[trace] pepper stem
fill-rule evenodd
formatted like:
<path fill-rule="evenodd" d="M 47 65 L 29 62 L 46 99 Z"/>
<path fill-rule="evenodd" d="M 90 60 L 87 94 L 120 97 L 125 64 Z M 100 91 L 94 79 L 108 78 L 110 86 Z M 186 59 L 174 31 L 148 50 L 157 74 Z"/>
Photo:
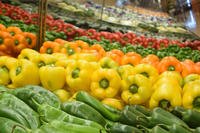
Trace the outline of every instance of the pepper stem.
<path fill-rule="evenodd" d="M 27 36 L 26 40 L 30 46 L 31 42 L 32 44 L 32 39 L 28 37 Z"/>
<path fill-rule="evenodd" d="M 38 66 L 39 68 L 46 65 L 45 64 L 43 61 L 42 62 L 41 60 L 38 64 Z"/>
<path fill-rule="evenodd" d="M 164 109 L 169 109 L 169 108 L 171 105 L 169 101 L 164 99 L 159 102 L 159 107 L 163 108 Z"/>
<path fill-rule="evenodd" d="M 105 78 L 104 78 L 100 80 L 99 85 L 100 87 L 105 89 L 109 87 L 109 81 Z"/>
<path fill-rule="evenodd" d="M 47 48 L 46 53 L 48 54 L 52 54 L 53 52 L 52 48 Z"/>
<path fill-rule="evenodd" d="M 175 67 L 173 66 L 169 66 L 168 69 L 170 71 L 175 71 Z"/>
<path fill-rule="evenodd" d="M 16 69 L 16 75 L 20 74 L 22 70 L 22 67 L 20 66 L 19 65 Z"/>
<path fill-rule="evenodd" d="M 14 36 L 15 34 L 16 33 L 12 31 L 11 33 L 10 31 L 11 36 Z"/>
<path fill-rule="evenodd" d="M 143 73 L 139 73 L 148 78 L 149 78 L 149 74 L 146 72 L 141 72 Z"/>
<path fill-rule="evenodd" d="M 137 93 L 138 91 L 138 87 L 139 89 L 138 85 L 134 84 L 133 83 L 130 87 L 129 85 L 129 91 L 133 94 Z"/>
<path fill-rule="evenodd" d="M 193 107 L 199 109 L 200 107 L 200 96 L 199 96 L 195 98 L 193 102 Z"/>
<path fill-rule="evenodd" d="M 106 63 L 102 65 L 102 68 L 111 68 L 108 63 Z"/>
<path fill-rule="evenodd" d="M 73 49 L 72 48 L 68 48 L 67 51 L 68 55 L 73 55 L 75 53 Z"/>
<path fill-rule="evenodd" d="M 72 73 L 72 77 L 74 78 L 78 78 L 79 76 L 80 70 L 81 69 L 77 68 L 73 70 Z"/>
<path fill-rule="evenodd" d="M 19 43 L 19 41 L 17 40 L 15 40 L 15 45 L 18 45 Z"/>
<path fill-rule="evenodd" d="M 0 38 L 0 44 L 4 43 L 3 42 L 3 38 Z"/>
<path fill-rule="evenodd" d="M 0 67 L 5 71 L 9 72 L 9 69 L 5 66 Z"/>

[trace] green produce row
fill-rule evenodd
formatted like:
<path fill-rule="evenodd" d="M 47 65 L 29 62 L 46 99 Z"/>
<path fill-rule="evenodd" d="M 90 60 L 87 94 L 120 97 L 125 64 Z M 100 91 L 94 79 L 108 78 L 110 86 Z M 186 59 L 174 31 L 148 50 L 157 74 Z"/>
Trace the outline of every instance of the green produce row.
<path fill-rule="evenodd" d="M 200 112 L 190 109 L 185 109 L 181 107 L 176 107 L 171 110 L 171 113 L 159 107 L 157 107 L 152 110 L 147 109 L 143 106 L 137 105 L 129 105 L 125 106 L 122 110 L 118 110 L 109 106 L 103 104 L 98 100 L 84 91 L 80 91 L 75 94 L 68 102 L 61 103 L 57 96 L 51 92 L 39 86 L 28 85 L 23 87 L 14 89 L 8 89 L 2 86 L 0 88 L 1 93 L 0 96 L 0 133 L 200 133 Z"/>

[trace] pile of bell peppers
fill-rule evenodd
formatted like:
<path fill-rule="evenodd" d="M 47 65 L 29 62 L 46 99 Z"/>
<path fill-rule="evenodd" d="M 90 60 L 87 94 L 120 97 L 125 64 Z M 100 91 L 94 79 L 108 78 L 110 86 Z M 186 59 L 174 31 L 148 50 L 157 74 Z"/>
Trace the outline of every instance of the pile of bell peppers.
<path fill-rule="evenodd" d="M 103 31 L 99 32 L 94 29 L 90 29 L 86 30 L 79 28 L 78 28 L 71 24 L 67 23 L 66 23 L 62 20 L 58 19 L 54 19 L 52 16 L 48 15 L 47 14 L 46 21 L 47 30 L 51 30 L 59 32 L 61 31 L 65 33 L 67 36 L 68 41 L 78 36 L 86 36 L 89 38 L 98 40 L 106 39 L 110 41 L 111 42 L 118 42 L 123 45 L 130 44 L 137 45 L 141 45 L 144 47 L 152 47 L 156 49 L 159 49 L 165 47 L 172 44 L 177 45 L 181 47 L 185 47 L 187 46 L 192 48 L 193 49 L 200 49 L 200 40 L 195 40 L 192 42 L 189 41 L 181 42 L 177 40 L 162 39 L 150 38 L 143 36 L 139 36 L 131 32 L 126 33 L 116 32 L 115 33 L 107 32 Z M 38 14 L 32 13 L 30 13 L 18 7 L 7 4 L 1 3 L 0 1 L 0 6 L 2 7 L 0 13 L 1 15 L 5 15 L 11 17 L 12 19 L 25 21 L 24 22 L 27 24 L 37 24 L 38 20 Z"/>
<path fill-rule="evenodd" d="M 166 108 L 182 105 L 187 108 L 196 108 L 198 105 L 198 97 L 200 94 L 196 90 L 200 90 L 199 86 L 200 72 L 200 63 L 195 63 L 190 60 L 186 60 L 181 62 L 172 56 L 166 57 L 161 60 L 155 55 L 150 55 L 144 58 L 143 58 L 138 54 L 133 52 L 129 52 L 125 54 L 119 50 L 114 50 L 107 52 L 98 44 L 90 46 L 83 41 L 69 42 L 59 39 L 54 42 L 46 41 L 40 50 L 41 54 L 31 49 L 23 49 L 17 59 L 12 57 L 2 56 L 0 58 L 0 76 L 0 84 L 12 88 L 20 87 L 28 84 L 37 85 L 41 84 L 45 88 L 52 91 L 59 89 L 68 89 L 72 95 L 73 94 L 78 91 L 83 90 L 88 92 L 100 100 L 104 100 L 108 98 L 114 99 L 114 101 L 120 101 L 120 106 L 123 107 L 123 103 L 128 104 L 137 104 L 146 105 L 151 108 L 159 106 Z M 190 102 L 186 99 L 193 96 Z M 58 42 L 60 42 L 63 46 L 61 48 Z M 62 53 L 59 53 L 61 49 Z M 185 89 L 189 87 L 191 89 Z"/>
<path fill-rule="evenodd" d="M 33 25 L 28 25 L 21 21 L 17 21 L 13 20 L 8 17 L 4 16 L 0 16 L 0 42 L 1 46 L 0 51 L 0 55 L 8 55 L 16 57 L 20 52 L 22 49 L 27 48 L 35 48 L 37 39 L 36 35 L 38 28 L 37 26 Z M 58 38 L 66 39 L 66 35 L 64 33 L 60 32 L 59 33 L 54 31 L 46 31 L 45 40 L 48 41 L 52 41 Z"/>
<path fill-rule="evenodd" d="M 178 60 L 175 56 L 171 55 L 160 58 L 156 54 L 150 53 L 149 54 L 144 56 L 133 51 L 135 50 L 133 50 L 128 49 L 131 51 L 124 52 L 118 49 L 111 49 L 107 52 L 100 44 L 96 44 L 90 45 L 86 42 L 79 40 L 75 40 L 77 41 L 69 42 L 61 39 L 57 39 L 53 41 L 55 42 L 46 41 L 48 42 L 43 43 L 43 45 L 40 49 L 40 53 L 45 53 L 49 54 L 56 53 L 62 53 L 75 58 L 79 58 L 85 59 L 91 61 L 97 61 L 104 57 L 109 57 L 113 60 L 119 65 L 123 65 L 130 64 L 134 66 L 141 63 L 145 63 L 150 64 L 154 66 L 158 69 L 159 73 L 169 69 L 171 71 L 172 67 L 168 68 L 168 66 L 173 66 L 173 70 L 177 70 L 182 73 L 187 73 L 182 75 L 186 75 L 190 73 L 199 73 L 196 71 L 199 71 L 198 68 L 199 60 L 195 60 L 198 61 L 198 62 L 195 62 L 190 59 Z M 176 51 L 178 47 L 173 45 L 166 49 L 166 53 L 169 49 Z M 187 48 L 181 48 L 184 49 L 176 52 L 181 52 L 185 50 Z M 86 53 L 86 55 L 77 55 L 80 53 Z M 85 56 L 89 53 L 90 56 Z M 192 53 L 191 51 L 190 54 Z"/>
<path fill-rule="evenodd" d="M 4 25 L 5 27 L 14 26 L 19 28 L 23 31 L 26 32 L 30 32 L 36 34 L 38 33 L 38 26 L 33 24 L 26 24 L 22 21 L 18 20 L 14 20 L 9 17 L 0 15 L 0 23 Z M 64 32 L 48 31 L 46 31 L 45 38 L 46 41 L 52 41 L 56 39 L 57 38 L 65 39 L 66 41 L 67 37 Z"/>
<path fill-rule="evenodd" d="M 19 54 L 22 49 L 27 48 L 34 48 L 36 44 L 36 35 L 32 33 L 28 32 L 23 32 L 20 28 L 13 26 L 7 27 L 7 29 L 4 25 L 0 24 L 0 49 L 1 55 L 10 55 L 15 56 Z"/>
<path fill-rule="evenodd" d="M 134 45 L 130 44 L 122 45 L 120 43 L 116 42 L 110 43 L 109 40 L 104 39 L 100 41 L 99 41 L 92 39 L 87 38 L 89 37 L 83 36 L 81 37 L 77 37 L 73 40 L 81 40 L 88 43 L 90 45 L 96 44 L 100 44 L 105 50 L 105 51 L 109 51 L 114 49 L 118 49 L 124 52 L 124 53 L 131 52 L 135 52 L 139 54 L 143 57 L 145 57 L 150 54 L 154 54 L 158 56 L 161 59 L 167 56 L 174 56 L 181 61 L 184 61 L 185 59 L 189 59 L 195 62 L 196 62 L 200 61 L 200 51 L 198 50 L 193 50 L 189 47 L 182 47 L 182 48 L 177 45 L 173 44 L 169 45 L 165 48 L 156 49 L 151 47 L 144 47 L 140 45 Z"/>

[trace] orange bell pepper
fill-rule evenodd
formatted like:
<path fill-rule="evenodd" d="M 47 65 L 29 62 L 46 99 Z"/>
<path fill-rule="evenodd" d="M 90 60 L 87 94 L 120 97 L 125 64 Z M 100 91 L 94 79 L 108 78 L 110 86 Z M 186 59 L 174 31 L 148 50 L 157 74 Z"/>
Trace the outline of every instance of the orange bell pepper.
<path fill-rule="evenodd" d="M 196 62 L 198 63 L 195 63 L 195 73 L 200 74 L 200 62 Z"/>
<path fill-rule="evenodd" d="M 195 73 L 196 69 L 195 71 L 195 64 L 192 60 L 186 59 L 185 61 L 181 62 L 183 70 L 182 68 L 182 76 L 185 77 L 190 74 Z"/>
<path fill-rule="evenodd" d="M 134 52 L 129 52 L 123 56 L 121 60 L 121 65 L 131 64 L 131 65 L 135 66 L 140 63 L 140 62 L 142 58 L 140 55 Z"/>
<path fill-rule="evenodd" d="M 40 53 L 45 53 L 50 54 L 60 52 L 60 47 L 58 43 L 49 41 L 45 41 L 47 42 L 44 42 L 42 47 L 40 49 Z"/>
<path fill-rule="evenodd" d="M 94 50 L 98 52 L 101 58 L 105 56 L 106 53 L 102 46 L 98 44 L 95 44 L 91 46 L 90 49 L 90 50 Z"/>
<path fill-rule="evenodd" d="M 58 38 L 59 39 L 55 39 L 54 42 L 56 42 L 60 44 L 62 46 L 66 43 L 67 43 L 69 42 L 62 39 Z"/>
<path fill-rule="evenodd" d="M 14 26 L 11 26 L 7 28 L 6 31 L 10 33 L 10 35 L 15 36 L 13 35 L 20 34 L 22 33 L 22 30 L 19 28 Z"/>
<path fill-rule="evenodd" d="M 2 31 L 0 31 L 0 51 L 6 52 L 7 50 L 8 47 L 9 49 L 11 42 L 10 43 L 11 39 L 10 41 L 11 36 L 8 32 Z"/>
<path fill-rule="evenodd" d="M 115 61 L 119 64 L 121 63 L 121 59 L 124 55 L 124 53 L 120 50 L 114 49 L 106 53 L 106 56 L 109 57 Z"/>
<path fill-rule="evenodd" d="M 176 71 L 181 73 L 182 71 L 182 66 L 179 60 L 172 56 L 167 56 L 169 57 L 164 57 L 159 63 L 157 69 L 158 67 L 159 72 L 161 73 L 165 71 Z"/>
<path fill-rule="evenodd" d="M 73 55 L 75 53 L 79 53 L 81 50 L 81 48 L 76 46 L 75 42 L 68 42 L 66 43 L 65 43 L 63 47 L 62 47 L 60 52 L 68 55 Z"/>
<path fill-rule="evenodd" d="M 80 40 L 76 40 L 78 41 L 75 41 L 75 46 L 80 48 L 82 50 L 89 49 L 89 47 L 88 43 L 85 42 Z"/>
<path fill-rule="evenodd" d="M 27 43 L 26 42 L 26 47 L 29 48 L 34 48 L 36 45 L 36 35 L 32 33 L 26 32 L 23 33 L 23 34 L 25 38 Z"/>
<path fill-rule="evenodd" d="M 21 34 L 17 34 L 12 37 L 13 39 L 13 49 L 16 54 L 20 53 L 21 50 L 25 48 L 26 48 L 26 41 L 25 37 Z"/>
<path fill-rule="evenodd" d="M 2 24 L 0 24 L 0 31 L 6 31 L 6 27 Z"/>
<path fill-rule="evenodd" d="M 152 54 L 148 55 L 144 58 L 142 59 L 140 63 L 143 64 L 149 64 L 155 67 L 156 68 L 159 62 L 159 60 L 158 56 L 154 55 L 155 54 Z"/>

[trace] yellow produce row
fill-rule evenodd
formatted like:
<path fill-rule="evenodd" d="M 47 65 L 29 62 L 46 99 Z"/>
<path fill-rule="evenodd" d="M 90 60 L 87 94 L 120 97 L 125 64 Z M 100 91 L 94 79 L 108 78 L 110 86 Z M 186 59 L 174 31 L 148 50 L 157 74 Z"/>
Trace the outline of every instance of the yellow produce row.
<path fill-rule="evenodd" d="M 0 56 L 0 84 L 12 88 L 16 88 L 30 84 L 35 85 L 40 85 L 49 90 L 53 91 L 60 97 L 62 101 L 66 100 L 76 92 L 80 90 L 85 90 L 103 102 L 120 109 L 126 104 L 140 104 L 152 108 L 159 106 L 166 108 L 177 106 L 183 106 L 187 108 L 199 108 L 200 106 L 199 100 L 200 96 L 200 75 L 196 74 L 191 74 L 183 78 L 179 72 L 171 71 L 166 71 L 159 75 L 157 69 L 148 64 L 140 64 L 135 66 L 129 65 L 124 65 L 118 66 L 118 64 L 109 57 L 104 57 L 97 61 L 92 61 L 93 53 L 80 53 L 69 56 L 60 53 L 46 54 L 41 54 L 31 49 L 23 49 L 17 59 L 15 58 L 4 56 Z M 89 57 L 84 59 L 85 56 Z"/>

